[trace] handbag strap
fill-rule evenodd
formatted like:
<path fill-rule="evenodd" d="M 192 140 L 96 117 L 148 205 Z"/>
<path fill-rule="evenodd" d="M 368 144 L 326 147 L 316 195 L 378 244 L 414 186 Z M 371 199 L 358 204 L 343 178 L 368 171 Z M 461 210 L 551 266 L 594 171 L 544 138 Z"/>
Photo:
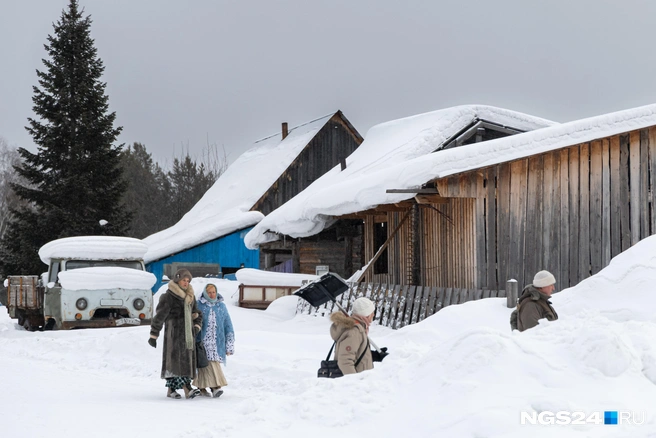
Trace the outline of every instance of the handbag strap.
<path fill-rule="evenodd" d="M 331 347 L 328 354 L 326 358 L 326 361 L 330 360 L 330 357 L 336 344 L 336 340 Z"/>
<path fill-rule="evenodd" d="M 360 363 L 364 355 L 369 349 L 369 340 L 367 340 L 367 344 L 366 347 L 355 363 L 354 366 L 355 368 Z M 336 344 L 336 340 L 331 347 L 328 354 L 326 358 L 326 361 L 330 360 L 330 357 Z"/>
<path fill-rule="evenodd" d="M 367 344 L 364 350 L 358 359 L 355 363 L 354 367 L 357 367 L 360 362 L 362 359 L 364 355 L 369 349 L 369 340 L 367 340 Z"/>

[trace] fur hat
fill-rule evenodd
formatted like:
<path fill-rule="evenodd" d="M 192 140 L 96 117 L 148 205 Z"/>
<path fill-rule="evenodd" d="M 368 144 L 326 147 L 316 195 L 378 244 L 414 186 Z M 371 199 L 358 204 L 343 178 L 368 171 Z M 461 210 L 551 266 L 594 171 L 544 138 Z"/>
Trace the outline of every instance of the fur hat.
<path fill-rule="evenodd" d="M 188 278 L 190 282 L 192 280 L 192 276 L 188 269 L 181 268 L 183 269 L 178 269 L 175 274 L 173 280 L 177 285 L 182 278 Z"/>
<path fill-rule="evenodd" d="M 549 272 L 545 270 L 536 273 L 533 282 L 533 286 L 537 288 L 547 287 L 556 283 L 555 277 Z"/>
<path fill-rule="evenodd" d="M 361 297 L 354 301 L 352 308 L 352 314 L 366 317 L 370 315 L 375 311 L 375 307 L 373 302 L 367 298 Z"/>

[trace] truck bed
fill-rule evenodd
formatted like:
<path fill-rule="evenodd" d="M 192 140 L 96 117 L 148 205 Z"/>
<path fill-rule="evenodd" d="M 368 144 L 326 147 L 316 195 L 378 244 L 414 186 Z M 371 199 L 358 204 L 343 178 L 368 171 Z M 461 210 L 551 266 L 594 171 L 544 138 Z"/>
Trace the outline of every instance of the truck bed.
<path fill-rule="evenodd" d="M 7 299 L 7 306 L 9 314 L 11 318 L 18 318 L 18 310 L 27 311 L 39 311 L 43 309 L 44 287 L 38 285 L 38 276 L 35 275 L 31 276 L 8 276 Z"/>

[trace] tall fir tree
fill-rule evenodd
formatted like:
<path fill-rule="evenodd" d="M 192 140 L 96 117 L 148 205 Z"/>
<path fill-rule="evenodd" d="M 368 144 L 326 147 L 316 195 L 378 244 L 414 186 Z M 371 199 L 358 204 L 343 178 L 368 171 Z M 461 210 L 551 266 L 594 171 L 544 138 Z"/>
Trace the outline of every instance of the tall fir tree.
<path fill-rule="evenodd" d="M 151 154 L 147 152 L 145 145 L 136 142 L 131 146 L 126 147 L 121 154 L 124 173 L 128 186 L 124 194 L 123 200 L 134 215 L 131 225 L 130 236 L 141 239 L 168 227 L 174 224 L 173 216 L 166 207 L 169 203 L 171 188 L 165 172 L 158 164 L 154 162 Z"/>
<path fill-rule="evenodd" d="M 37 72 L 38 86 L 33 87 L 33 110 L 37 118 L 29 118 L 28 130 L 37 146 L 37 154 L 22 148 L 18 149 L 24 163 L 15 169 L 29 184 L 12 186 L 18 196 L 29 203 L 30 207 L 15 211 L 0 246 L 0 266 L 5 274 L 38 273 L 44 270 L 36 252 L 44 244 L 54 239 L 78 235 L 125 235 L 131 220 L 131 214 L 120 201 L 125 186 L 120 165 L 121 145 L 114 146 L 122 127 L 114 127 L 115 113 L 109 112 L 108 97 L 105 93 L 106 84 L 100 80 L 105 69 L 90 35 L 91 16 L 84 17 L 77 0 L 71 0 L 54 27 L 54 34 L 48 36 L 45 48 L 49 59 L 43 59 L 46 70 Z M 99 221 L 104 219 L 109 223 L 103 227 Z"/>
<path fill-rule="evenodd" d="M 174 223 L 178 221 L 190 210 L 215 182 L 218 177 L 211 171 L 207 170 L 203 162 L 199 165 L 187 154 L 183 157 L 174 159 L 172 171 L 167 172 L 171 187 L 170 206 L 169 210 L 173 215 Z"/>

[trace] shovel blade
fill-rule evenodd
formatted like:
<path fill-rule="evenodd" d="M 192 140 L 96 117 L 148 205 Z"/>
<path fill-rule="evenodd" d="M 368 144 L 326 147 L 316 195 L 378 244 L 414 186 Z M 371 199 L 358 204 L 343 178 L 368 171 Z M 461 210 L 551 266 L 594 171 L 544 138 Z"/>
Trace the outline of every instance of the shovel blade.
<path fill-rule="evenodd" d="M 296 295 L 304 299 L 313 306 L 317 307 L 322 305 L 329 301 L 335 301 L 336 297 L 340 295 L 349 289 L 348 285 L 339 275 L 332 273 L 326 273 L 316 280 L 303 286 L 293 294 Z"/>

